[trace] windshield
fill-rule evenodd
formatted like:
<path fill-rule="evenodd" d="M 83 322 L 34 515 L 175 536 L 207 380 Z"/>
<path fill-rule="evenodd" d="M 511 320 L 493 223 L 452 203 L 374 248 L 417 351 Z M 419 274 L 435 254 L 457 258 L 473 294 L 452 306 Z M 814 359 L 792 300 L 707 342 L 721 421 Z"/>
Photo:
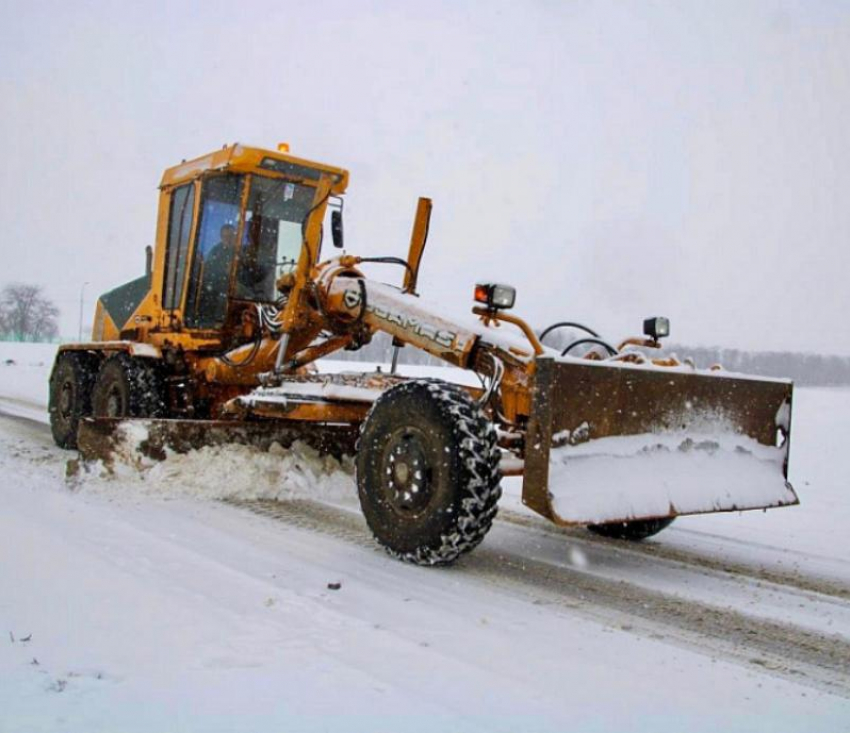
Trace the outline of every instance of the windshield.
<path fill-rule="evenodd" d="M 310 209 L 315 195 L 315 188 L 282 180 L 253 176 L 245 217 L 237 277 L 236 298 L 272 302 L 275 298 L 275 283 L 281 274 L 294 270 L 300 254 L 302 242 L 302 223 Z"/>

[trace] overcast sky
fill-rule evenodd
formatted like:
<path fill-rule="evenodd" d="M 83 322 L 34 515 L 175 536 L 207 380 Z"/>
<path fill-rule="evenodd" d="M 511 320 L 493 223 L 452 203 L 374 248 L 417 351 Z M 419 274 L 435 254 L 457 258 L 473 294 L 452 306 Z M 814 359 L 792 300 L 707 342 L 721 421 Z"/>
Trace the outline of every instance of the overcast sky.
<path fill-rule="evenodd" d="M 295 154 L 349 168 L 351 180 L 346 208 L 346 235 L 349 252 L 405 255 L 417 196 L 431 196 L 435 207 L 419 290 L 466 311 L 476 278 L 493 278 L 517 286 L 517 312 L 539 327 L 561 319 L 581 320 L 615 338 L 639 331 L 642 317 L 669 315 L 675 341 L 693 344 L 850 354 L 850 2 L 457 2 L 225 2 L 0 2 L 0 131 L 3 147 L 0 175 L 0 284 L 15 280 L 41 283 L 63 309 L 62 332 L 76 334 L 80 288 L 86 280 L 86 320 L 98 294 L 142 273 L 145 245 L 154 241 L 158 181 L 164 168 L 235 141 L 271 147 L 288 140 Z"/>

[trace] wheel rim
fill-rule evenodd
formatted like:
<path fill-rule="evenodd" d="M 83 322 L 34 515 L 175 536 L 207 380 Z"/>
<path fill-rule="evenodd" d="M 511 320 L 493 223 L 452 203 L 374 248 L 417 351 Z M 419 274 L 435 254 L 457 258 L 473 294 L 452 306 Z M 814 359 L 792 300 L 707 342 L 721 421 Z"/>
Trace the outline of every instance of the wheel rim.
<path fill-rule="evenodd" d="M 391 435 L 384 455 L 383 484 L 385 499 L 396 513 L 406 516 L 416 515 L 428 507 L 433 496 L 433 473 L 428 455 L 428 444 L 426 436 L 417 430 L 407 428 Z"/>

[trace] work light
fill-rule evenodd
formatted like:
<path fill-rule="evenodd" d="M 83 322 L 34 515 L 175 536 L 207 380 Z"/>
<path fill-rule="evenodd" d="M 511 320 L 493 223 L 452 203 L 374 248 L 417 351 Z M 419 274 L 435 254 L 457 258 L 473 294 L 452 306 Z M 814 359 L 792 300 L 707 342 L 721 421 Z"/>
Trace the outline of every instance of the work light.
<path fill-rule="evenodd" d="M 655 318 L 644 319 L 643 333 L 654 340 L 669 336 L 670 328 L 669 319 L 665 317 L 653 317 Z"/>
<path fill-rule="evenodd" d="M 514 287 L 508 285 L 492 283 L 479 283 L 475 285 L 474 297 L 475 301 L 484 304 L 491 310 L 502 309 L 509 309 L 514 306 L 516 292 Z"/>

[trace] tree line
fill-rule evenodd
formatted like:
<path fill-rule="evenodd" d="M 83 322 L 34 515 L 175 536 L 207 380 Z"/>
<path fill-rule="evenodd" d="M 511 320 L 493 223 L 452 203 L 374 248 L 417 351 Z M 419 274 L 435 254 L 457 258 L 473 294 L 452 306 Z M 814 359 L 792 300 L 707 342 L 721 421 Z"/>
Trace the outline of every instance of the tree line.
<path fill-rule="evenodd" d="M 41 286 L 21 283 L 12 283 L 5 286 L 0 293 L 0 339 L 15 341 L 50 341 L 59 336 L 58 319 L 60 311 L 52 301 L 46 297 Z"/>
<path fill-rule="evenodd" d="M 698 367 L 708 367 L 714 364 L 719 364 L 727 371 L 744 373 L 763 376 L 789 378 L 802 385 L 813 386 L 837 386 L 850 384 L 850 357 L 782 351 L 749 351 L 716 347 L 689 347 L 681 345 L 671 345 L 665 349 L 665 353 L 676 353 L 680 358 L 690 356 Z"/>
<path fill-rule="evenodd" d="M 727 371 L 770 377 L 790 378 L 800 385 L 815 386 L 831 386 L 850 385 L 850 357 L 842 356 L 780 351 L 752 351 L 714 347 L 694 347 L 672 343 L 659 352 L 665 355 L 676 354 L 680 359 L 691 358 L 698 368 L 707 368 L 718 363 Z M 337 360 L 386 364 L 391 361 L 393 348 L 391 338 L 382 332 L 375 335 L 370 343 L 355 352 L 343 351 L 333 354 L 330 358 Z M 410 347 L 400 349 L 399 364 L 434 366 L 446 364 L 421 350 Z M 563 348 L 567 343 L 561 344 L 557 333 L 546 339 L 547 345 Z"/>

